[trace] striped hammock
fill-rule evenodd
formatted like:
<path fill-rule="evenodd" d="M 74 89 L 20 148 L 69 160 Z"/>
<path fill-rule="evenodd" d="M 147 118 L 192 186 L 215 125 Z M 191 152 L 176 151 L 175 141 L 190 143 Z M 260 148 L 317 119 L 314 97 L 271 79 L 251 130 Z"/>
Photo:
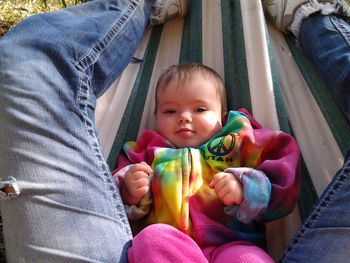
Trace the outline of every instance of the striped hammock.
<path fill-rule="evenodd" d="M 135 140 L 144 128 L 154 128 L 154 89 L 159 75 L 171 65 L 179 63 L 196 62 L 205 64 L 216 70 L 225 81 L 228 97 L 228 105 L 229 109 L 247 108 L 262 125 L 268 128 L 284 131 L 293 135 L 298 141 L 302 156 L 302 194 L 298 205 L 292 214 L 282 219 L 267 224 L 268 249 L 271 255 L 277 260 L 282 252 L 316 200 L 342 164 L 346 150 L 350 142 L 350 126 L 344 114 L 340 111 L 331 95 L 310 61 L 306 59 L 293 38 L 283 35 L 265 20 L 260 0 L 191 0 L 187 18 L 179 18 L 146 30 L 142 44 L 134 55 L 135 60 L 131 62 L 121 76 L 103 96 L 98 100 L 96 118 L 102 147 L 111 169 L 115 169 L 115 163 L 124 142 L 128 140 Z"/>

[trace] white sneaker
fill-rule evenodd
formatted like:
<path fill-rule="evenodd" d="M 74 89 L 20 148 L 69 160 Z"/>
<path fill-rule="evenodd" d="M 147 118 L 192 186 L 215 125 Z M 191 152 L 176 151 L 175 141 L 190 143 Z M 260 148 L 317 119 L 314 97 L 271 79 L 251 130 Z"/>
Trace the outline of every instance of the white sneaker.
<path fill-rule="evenodd" d="M 289 31 L 289 28 L 293 21 L 296 13 L 299 8 L 304 5 L 308 5 L 312 7 L 311 13 L 314 12 L 320 11 L 320 7 L 324 4 L 333 5 L 334 0 L 317 0 L 319 1 L 313 0 L 263 0 L 263 5 L 265 13 L 276 26 L 285 33 Z"/>
<path fill-rule="evenodd" d="M 185 16 L 187 12 L 188 6 L 188 0 L 156 0 L 153 6 L 153 10 L 151 15 L 149 19 L 149 21 L 151 25 L 156 25 L 161 24 L 168 20 L 169 20 L 178 16 Z"/>

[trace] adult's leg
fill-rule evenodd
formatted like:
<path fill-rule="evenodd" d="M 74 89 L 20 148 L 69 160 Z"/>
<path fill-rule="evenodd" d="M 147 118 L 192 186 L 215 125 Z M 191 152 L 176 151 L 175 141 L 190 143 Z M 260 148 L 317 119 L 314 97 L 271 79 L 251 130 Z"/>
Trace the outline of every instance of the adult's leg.
<path fill-rule="evenodd" d="M 349 21 L 350 9 L 344 0 L 262 0 L 266 14 L 277 27 L 284 32 L 291 32 L 300 39 L 300 44 L 319 70 L 336 99 L 339 105 L 350 120 L 350 27 L 348 23 L 341 18 L 342 17 Z"/>
<path fill-rule="evenodd" d="M 2 194 L 6 196 L 1 202 L 1 209 L 8 262 L 123 262 L 127 260 L 126 252 L 131 233 L 119 194 L 104 158 L 98 142 L 94 124 L 94 112 L 96 99 L 115 79 L 128 63 L 142 37 L 151 9 L 151 1 L 141 0 L 95 0 L 82 5 L 52 13 L 37 15 L 24 21 L 0 40 L 0 173 Z"/>
<path fill-rule="evenodd" d="M 316 262 L 320 263 L 331 262 L 349 262 L 350 240 L 350 148 L 343 166 L 338 172 L 317 203 L 309 216 L 297 233 L 282 258 L 280 262 Z"/>
<path fill-rule="evenodd" d="M 334 15 L 325 16 L 320 14 L 312 15 L 302 21 L 299 43 L 308 56 L 312 59 L 324 78 L 339 104 L 350 120 L 350 37 L 350 25 L 345 21 L 339 17 Z"/>

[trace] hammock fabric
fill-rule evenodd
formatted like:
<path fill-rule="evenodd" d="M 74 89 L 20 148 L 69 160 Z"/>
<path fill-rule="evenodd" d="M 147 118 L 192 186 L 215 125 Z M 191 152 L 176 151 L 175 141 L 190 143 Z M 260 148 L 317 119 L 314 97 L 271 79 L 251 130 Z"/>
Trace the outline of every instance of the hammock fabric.
<path fill-rule="evenodd" d="M 171 65 L 179 63 L 196 62 L 205 64 L 216 70 L 224 79 L 228 95 L 228 107 L 233 110 L 244 107 L 266 128 L 284 131 L 291 134 L 297 139 L 302 154 L 302 182 L 299 203 L 293 213 L 282 219 L 267 224 L 268 250 L 275 259 L 279 258 L 282 252 L 314 203 L 330 181 L 337 170 L 341 167 L 345 153 L 350 142 L 350 124 L 335 102 L 332 96 L 311 62 L 306 59 L 293 37 L 282 35 L 274 26 L 265 20 L 260 0 L 197 0 L 191 1 L 187 17 L 168 21 L 166 24 L 147 29 L 142 43 L 135 55 L 136 60 L 132 61 L 122 75 L 98 101 L 96 117 L 102 146 L 111 169 L 115 168 L 116 161 L 124 142 L 136 139 L 141 132 L 148 128 L 154 128 L 154 88 L 159 75 Z"/>
<path fill-rule="evenodd" d="M 286 37 L 264 19 L 261 0 L 189 0 L 189 14 L 184 18 L 178 18 L 156 27 L 150 28 L 146 31 L 142 44 L 134 55 L 136 59 L 130 63 L 122 75 L 98 101 L 96 119 L 101 145 L 112 171 L 124 142 L 136 139 L 143 130 L 154 127 L 154 88 L 159 75 L 172 64 L 195 62 L 206 64 L 216 70 L 224 79 L 227 89 L 229 109 L 246 108 L 260 124 L 267 128 L 284 131 L 293 135 L 298 142 L 303 160 L 301 193 L 299 204 L 291 214 L 281 219 L 267 224 L 268 251 L 277 260 L 282 252 L 316 200 L 342 164 L 346 150 L 350 143 L 350 124 L 335 102 L 332 96 L 310 61 L 306 59 L 292 37 Z"/>

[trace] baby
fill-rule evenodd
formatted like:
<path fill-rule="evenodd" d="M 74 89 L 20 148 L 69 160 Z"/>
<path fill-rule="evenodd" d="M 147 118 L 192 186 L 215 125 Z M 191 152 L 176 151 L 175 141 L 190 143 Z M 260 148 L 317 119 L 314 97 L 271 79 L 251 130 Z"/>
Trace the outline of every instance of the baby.
<path fill-rule="evenodd" d="M 227 111 L 225 89 L 223 82 L 218 74 L 210 68 L 201 64 L 183 64 L 170 67 L 159 79 L 156 90 L 156 131 L 146 130 L 136 142 L 127 142 L 124 147 L 125 154 L 120 157 L 116 176 L 123 201 L 127 206 L 127 211 L 135 233 L 152 224 L 167 224 L 190 236 L 200 248 L 205 258 L 210 262 L 215 262 L 213 251 L 220 251 L 220 255 L 234 256 L 239 262 L 243 252 L 248 250 L 251 254 L 260 255 L 250 260 L 256 262 L 257 258 L 263 262 L 273 262 L 271 258 L 257 246 L 265 247 L 264 222 L 284 216 L 293 209 L 298 193 L 298 173 L 299 151 L 294 138 L 282 132 L 263 129 L 247 112 Z"/>

